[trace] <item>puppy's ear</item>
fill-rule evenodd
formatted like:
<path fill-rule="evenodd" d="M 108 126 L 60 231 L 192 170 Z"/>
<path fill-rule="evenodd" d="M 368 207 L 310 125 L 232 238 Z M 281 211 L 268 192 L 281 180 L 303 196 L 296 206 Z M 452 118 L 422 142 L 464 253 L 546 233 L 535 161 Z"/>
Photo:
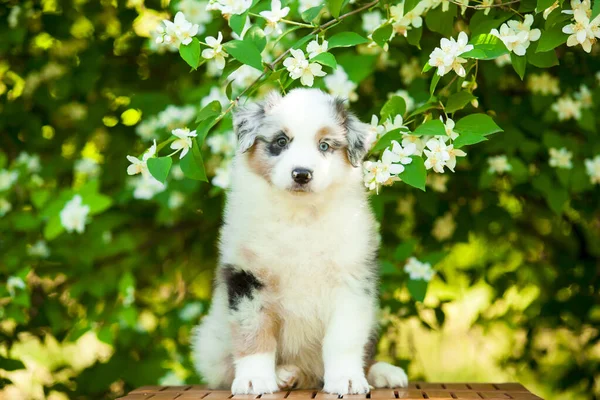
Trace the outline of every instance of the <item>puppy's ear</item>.
<path fill-rule="evenodd" d="M 268 94 L 265 99 L 259 102 L 250 104 L 236 109 L 233 114 L 233 126 L 238 138 L 238 147 L 241 152 L 246 152 L 254 144 L 257 137 L 263 124 L 265 117 L 271 110 L 282 98 L 278 92 L 274 91 Z"/>
<path fill-rule="evenodd" d="M 342 99 L 336 98 L 334 101 L 334 106 L 338 121 L 346 130 L 346 133 L 348 145 L 347 152 L 348 158 L 352 166 L 359 167 L 370 146 L 370 142 L 368 125 L 360 121 L 356 116 L 346 109 L 344 101 Z"/>

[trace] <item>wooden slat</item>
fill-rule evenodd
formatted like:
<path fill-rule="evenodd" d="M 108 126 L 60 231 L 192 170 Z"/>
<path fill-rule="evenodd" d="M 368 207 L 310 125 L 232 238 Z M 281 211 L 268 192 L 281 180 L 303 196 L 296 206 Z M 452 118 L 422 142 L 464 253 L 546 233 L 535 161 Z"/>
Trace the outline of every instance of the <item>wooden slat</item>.
<path fill-rule="evenodd" d="M 260 396 L 252 395 L 233 395 L 227 390 L 211 390 L 199 385 L 175 386 L 144 386 L 117 400 L 341 400 L 397 400 L 413 400 L 420 399 L 443 400 L 457 399 L 514 400 L 542 400 L 541 398 L 531 393 L 522 385 L 515 383 L 488 384 L 484 383 L 437 383 L 411 382 L 408 388 L 388 389 L 374 389 L 367 395 L 351 395 L 339 396 L 326 393 L 320 390 L 300 390 L 284 391 Z"/>

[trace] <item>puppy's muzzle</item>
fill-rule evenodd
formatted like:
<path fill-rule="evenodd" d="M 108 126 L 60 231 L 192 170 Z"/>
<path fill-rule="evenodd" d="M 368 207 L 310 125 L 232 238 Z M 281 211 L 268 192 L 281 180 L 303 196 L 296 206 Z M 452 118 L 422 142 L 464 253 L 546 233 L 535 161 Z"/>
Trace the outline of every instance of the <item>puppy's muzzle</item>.
<path fill-rule="evenodd" d="M 306 184 L 311 181 L 312 177 L 312 171 L 308 169 L 302 168 L 297 168 L 292 171 L 292 178 L 296 183 L 301 184 Z"/>

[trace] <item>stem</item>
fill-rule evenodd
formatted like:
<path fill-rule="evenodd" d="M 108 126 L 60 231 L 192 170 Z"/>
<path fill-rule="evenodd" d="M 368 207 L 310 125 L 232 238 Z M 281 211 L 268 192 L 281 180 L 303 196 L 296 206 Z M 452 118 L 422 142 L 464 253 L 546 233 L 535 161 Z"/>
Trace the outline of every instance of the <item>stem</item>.
<path fill-rule="evenodd" d="M 503 3 L 487 5 L 477 5 L 473 6 L 466 4 L 461 3 L 455 0 L 448 0 L 449 2 L 457 5 L 463 7 L 477 9 L 481 10 L 482 9 L 492 8 L 503 7 L 507 5 L 518 3 L 522 0 L 513 0 Z"/>
<path fill-rule="evenodd" d="M 280 21 L 287 24 L 294 25 L 306 28 L 313 28 L 313 25 L 302 23 L 290 20 L 284 19 L 280 19 Z M 253 13 L 249 13 L 249 15 L 267 20 L 269 20 L 268 19 L 259 14 Z"/>

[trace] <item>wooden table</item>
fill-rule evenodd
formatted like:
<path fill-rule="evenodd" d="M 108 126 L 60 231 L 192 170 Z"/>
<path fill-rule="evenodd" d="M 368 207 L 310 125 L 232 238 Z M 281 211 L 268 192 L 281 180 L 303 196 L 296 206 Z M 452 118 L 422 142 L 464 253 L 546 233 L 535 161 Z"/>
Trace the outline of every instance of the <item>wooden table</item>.
<path fill-rule="evenodd" d="M 439 400 L 462 399 L 475 399 L 506 400 L 510 399 L 521 400 L 542 400 L 541 398 L 531 393 L 522 385 L 515 383 L 487 384 L 483 383 L 433 383 L 411 382 L 408 388 L 392 389 L 376 389 L 365 395 L 349 395 L 340 397 L 315 390 L 304 390 L 284 391 L 260 396 L 252 395 L 233 395 L 228 391 L 209 390 L 204 387 L 195 385 L 191 386 L 145 386 L 135 390 L 117 400 L 219 400 L 251 400 L 260 398 L 262 400 L 281 400 L 285 399 L 294 400 L 332 400 L 341 398 L 354 400 L 365 399 L 383 400 L 408 399 L 426 399 Z"/>

